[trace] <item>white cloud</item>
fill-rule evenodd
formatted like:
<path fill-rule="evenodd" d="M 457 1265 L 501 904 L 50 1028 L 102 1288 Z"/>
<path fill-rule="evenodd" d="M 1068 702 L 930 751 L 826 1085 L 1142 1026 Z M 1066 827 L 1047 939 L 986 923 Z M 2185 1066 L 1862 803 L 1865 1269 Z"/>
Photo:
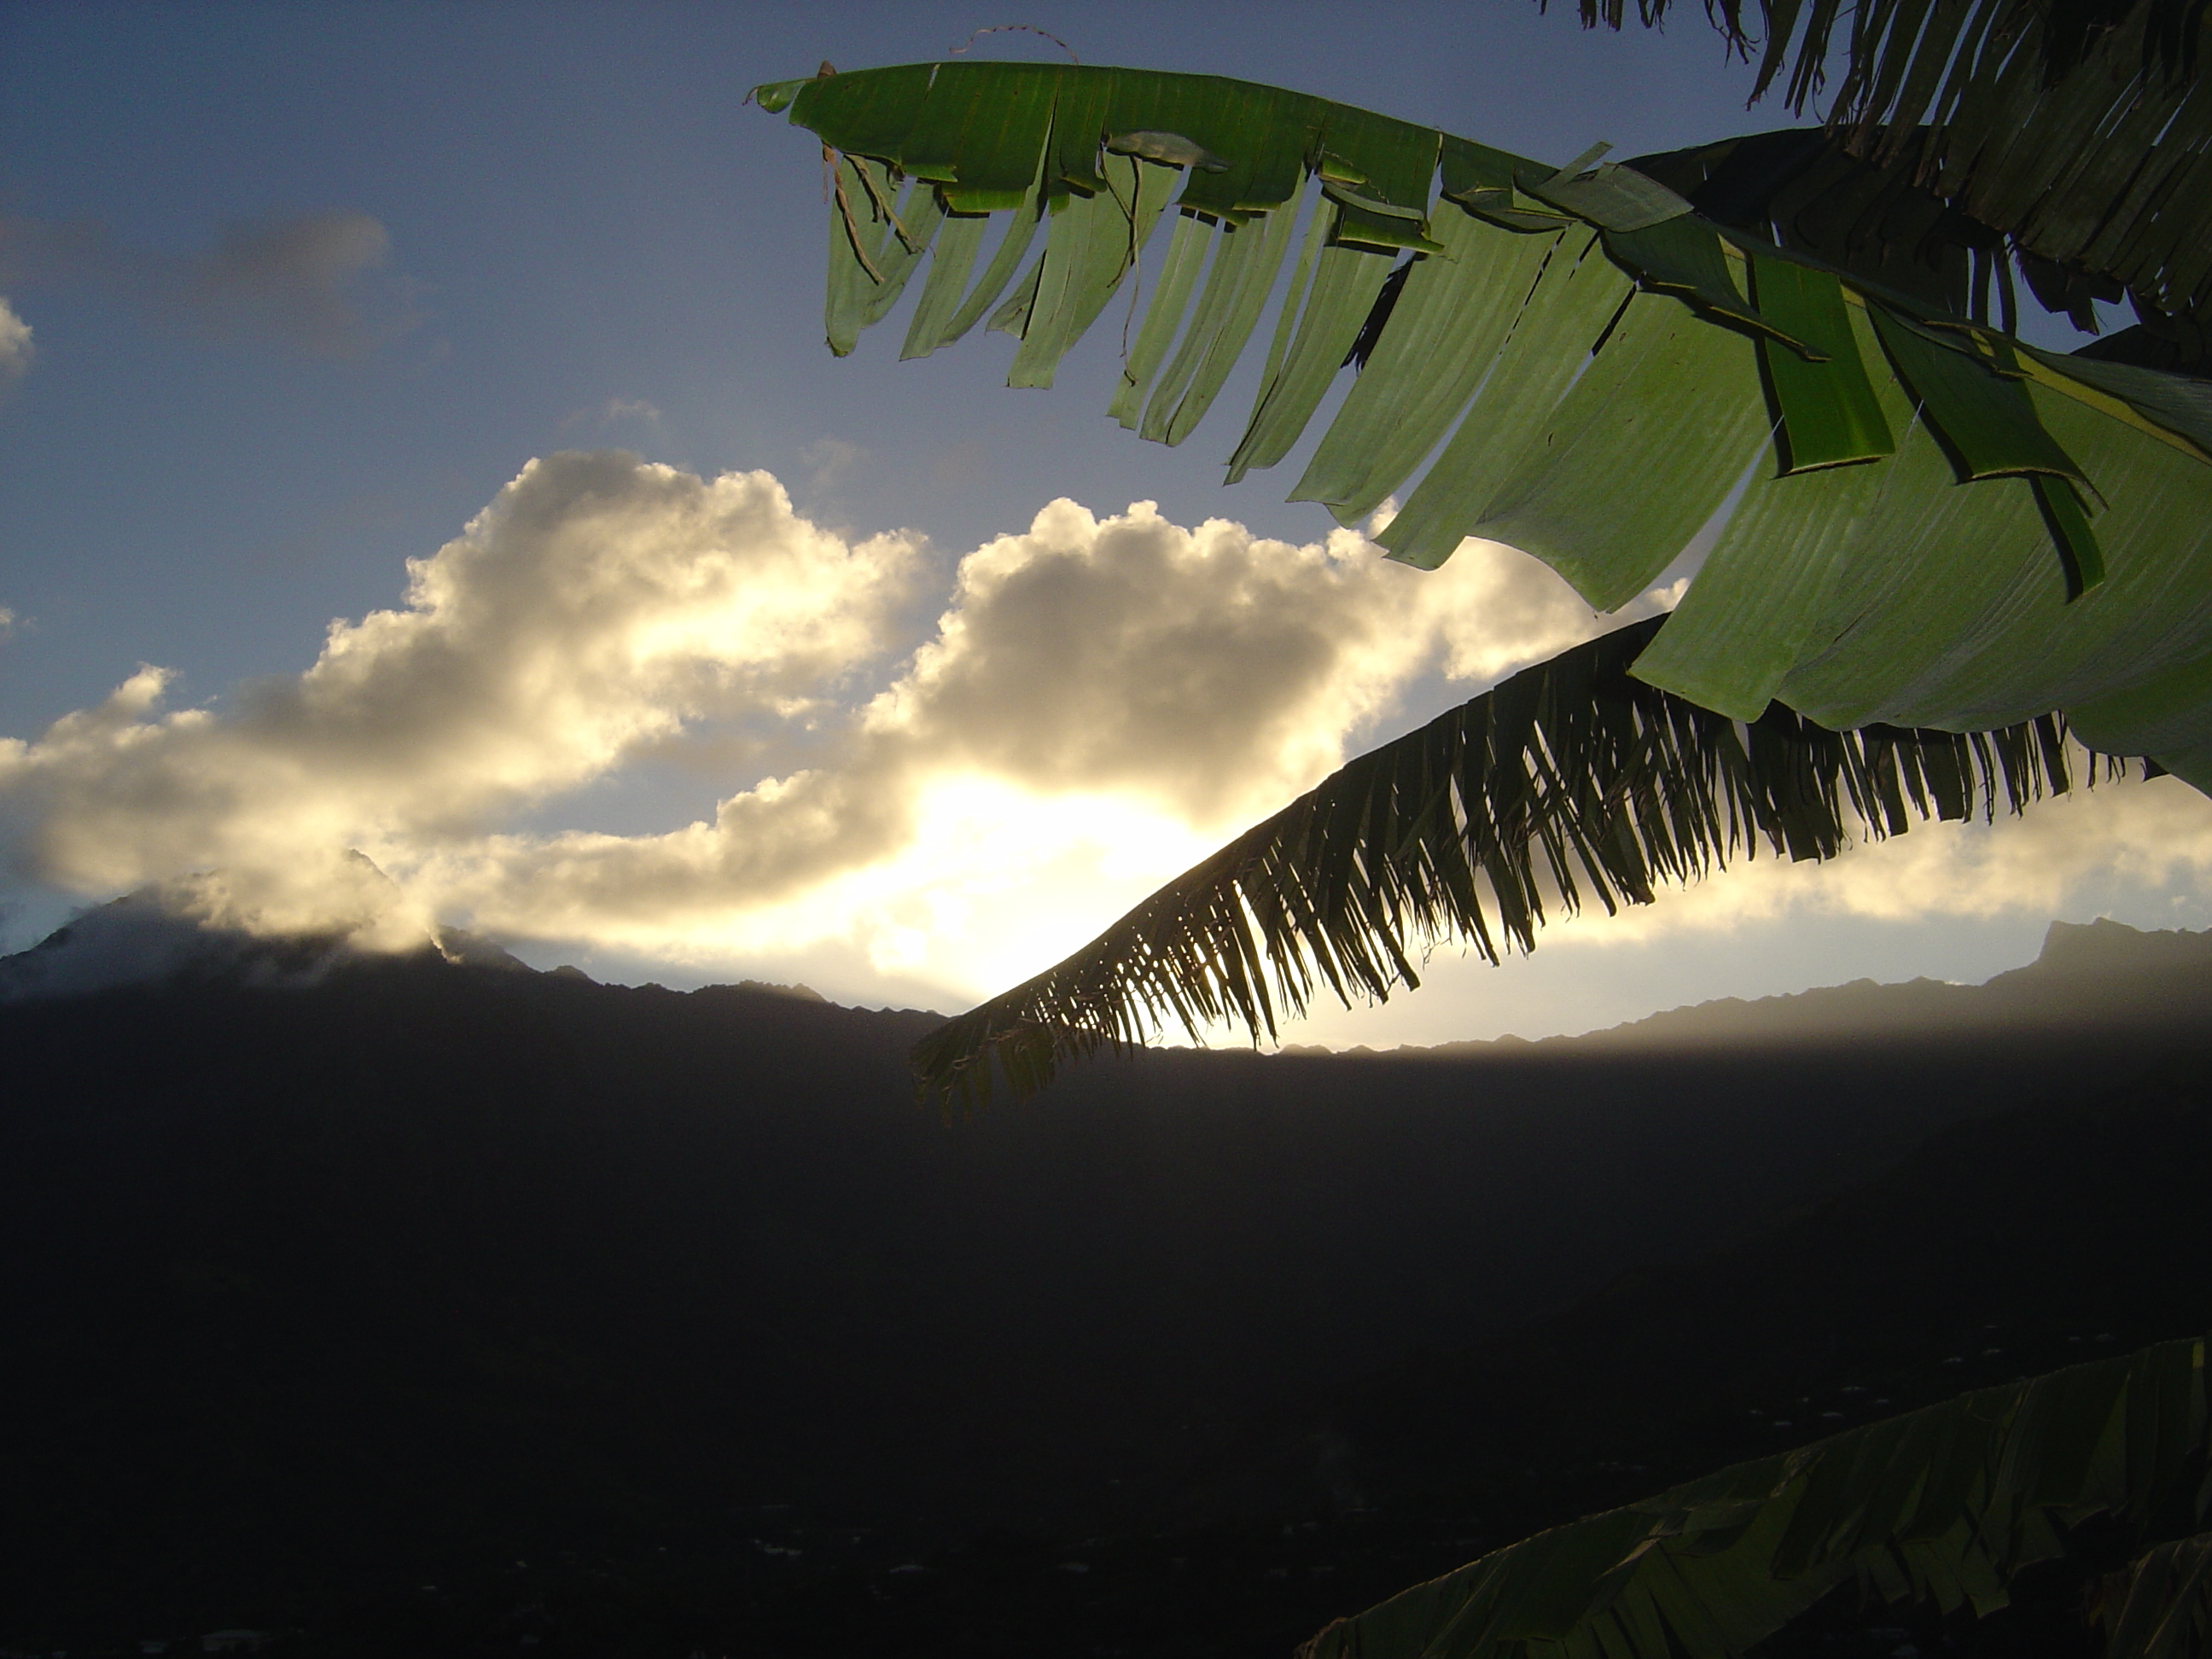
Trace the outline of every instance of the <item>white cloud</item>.
<path fill-rule="evenodd" d="M 1541 565 L 1492 544 L 1474 544 L 1434 576 L 1389 563 L 1352 532 L 1300 547 L 1253 537 L 1243 526 L 1218 519 L 1187 531 L 1164 521 L 1148 501 L 1103 522 L 1072 501 L 1049 504 L 1024 535 L 999 538 L 962 562 L 953 604 L 908 676 L 868 711 L 872 731 L 900 733 L 941 769 L 961 766 L 1056 792 L 1109 790 L 1147 797 L 1195 825 L 1218 828 L 1262 814 L 1342 763 L 1349 739 L 1390 708 L 1407 680 L 1442 655 L 1453 678 L 1488 678 L 1596 632 L 1594 615 Z"/>
<path fill-rule="evenodd" d="M 1149 502 L 1104 520 L 1064 500 L 1047 506 L 1024 534 L 999 538 L 962 562 L 951 604 L 903 674 L 865 708 L 835 763 L 773 781 L 722 801 L 714 818 L 659 837 L 496 838 L 443 859 L 433 883 L 483 927 L 610 940 L 635 951 L 691 956 L 848 944 L 872 963 L 970 991 L 1048 961 L 1232 831 L 1332 770 L 1412 678 L 1444 657 L 1460 672 L 1493 672 L 1547 654 L 1595 630 L 1597 619 L 1542 566 L 1495 544 L 1473 544 L 1439 576 L 1394 566 L 1354 534 L 1297 548 L 1216 520 L 1189 531 L 1164 521 Z"/>
<path fill-rule="evenodd" d="M 1103 520 L 1066 500 L 963 559 L 941 617 L 919 642 L 896 633 L 922 563 L 911 536 L 848 541 L 805 521 L 764 472 L 704 480 L 618 453 L 533 462 L 453 543 L 411 565 L 405 606 L 337 623 L 305 675 L 242 685 L 218 708 L 162 712 L 168 675 L 150 665 L 32 742 L 0 742 L 0 843 L 20 873 L 93 896 L 220 866 L 226 915 L 268 930 L 339 921 L 359 904 L 333 860 L 358 847 L 398 881 L 412 929 L 424 919 L 768 977 L 807 976 L 853 997 L 891 984 L 957 999 L 1036 971 L 1219 841 L 1323 776 L 1442 675 L 1473 687 L 1587 636 L 1602 624 L 1547 569 L 1509 549 L 1471 542 L 1438 574 L 1405 569 L 1350 531 L 1294 547 L 1221 520 L 1182 528 L 1144 502 Z M 2212 804 L 2173 784 L 2056 804 L 1994 833 L 1920 829 L 1895 844 L 1814 868 L 1763 859 L 1638 914 L 1571 926 L 1560 937 L 1639 939 L 1806 914 L 1976 914 L 2052 904 L 2086 871 L 2212 871 Z M 775 760 L 770 777 L 732 776 L 711 816 L 653 835 L 521 829 L 586 785 L 619 788 L 624 765 L 688 746 L 708 754 L 732 727 Z"/>
<path fill-rule="evenodd" d="M 765 474 L 734 474 L 710 482 L 614 453 L 557 456 L 530 465 L 453 543 L 410 566 L 406 607 L 331 625 L 319 659 L 301 677 L 241 685 L 224 708 L 158 712 L 169 676 L 144 666 L 100 705 L 65 716 L 34 743 L 0 742 L 0 789 L 16 863 L 80 891 L 117 888 L 194 868 L 272 869 L 350 845 L 387 849 L 403 860 L 526 804 L 599 777 L 630 751 L 697 718 L 766 705 L 795 715 L 879 647 L 883 617 L 900 599 L 914 548 L 896 537 L 849 545 L 795 519 L 780 486 Z"/>
<path fill-rule="evenodd" d="M 380 221 L 357 211 L 326 211 L 278 216 L 227 225 L 205 251 L 181 254 L 130 246 L 98 222 L 58 223 L 22 217 L 0 217 L 0 282 L 24 285 L 87 285 L 107 290 L 160 323 L 186 327 L 216 338 L 268 339 L 314 355 L 345 356 L 402 334 L 419 322 L 413 283 L 396 276 L 375 276 L 390 264 L 390 235 Z"/>
<path fill-rule="evenodd" d="M 601 428 L 625 422 L 634 422 L 658 430 L 664 422 L 663 411 L 647 399 L 612 397 L 596 410 L 576 409 L 558 422 L 558 430 L 571 430 L 590 421 Z"/>
<path fill-rule="evenodd" d="M 14 310 L 6 297 L 0 295 L 0 386 L 22 376 L 30 368 L 35 354 L 32 329 Z"/>
<path fill-rule="evenodd" d="M 1168 876 L 1206 844 L 1325 774 L 1423 671 L 1492 673 L 1591 632 L 1597 622 L 1550 573 L 1510 550 L 1475 543 L 1441 576 L 1404 570 L 1348 532 L 1304 548 L 1264 540 L 1224 520 L 1183 530 L 1144 503 L 1105 521 L 1065 501 L 963 560 L 949 608 L 900 673 L 869 686 L 851 675 L 898 645 L 890 631 L 915 562 L 909 538 L 848 543 L 800 520 L 764 473 L 702 480 L 622 454 L 562 455 L 532 465 L 453 544 L 411 566 L 407 605 L 337 624 L 306 675 L 243 685 L 218 708 L 162 712 L 167 672 L 145 665 L 102 703 L 67 716 L 35 741 L 0 744 L 0 821 L 19 872 L 92 894 L 218 866 L 288 896 L 263 914 L 296 916 L 337 848 L 360 847 L 448 921 L 694 957 L 839 945 L 877 964 L 968 987 Z M 600 779 L 716 722 L 751 722 L 816 762 L 728 794 L 711 818 L 653 836 L 501 831 L 517 810 Z"/>
<path fill-rule="evenodd" d="M 863 447 L 835 436 L 823 436 L 802 447 L 799 453 L 799 459 L 811 470 L 806 492 L 817 496 L 835 488 L 869 453 Z"/>

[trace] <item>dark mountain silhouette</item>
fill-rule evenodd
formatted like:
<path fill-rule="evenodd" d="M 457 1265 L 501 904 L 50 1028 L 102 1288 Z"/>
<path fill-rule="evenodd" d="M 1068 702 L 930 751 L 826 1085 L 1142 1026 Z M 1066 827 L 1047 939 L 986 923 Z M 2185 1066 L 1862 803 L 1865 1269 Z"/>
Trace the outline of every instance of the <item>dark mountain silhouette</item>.
<path fill-rule="evenodd" d="M 2105 918 L 2087 925 L 2053 921 L 2036 962 L 1973 985 L 1920 978 L 1902 984 L 1864 981 L 1757 1000 L 1718 999 L 1573 1037 L 1549 1037 L 1534 1044 L 1507 1037 L 1502 1045 L 1583 1054 L 1614 1048 L 1772 1047 L 1839 1040 L 1859 1042 L 1935 1036 L 1949 1039 L 2036 1029 L 2161 1026 L 2201 1018 L 2212 992 L 2212 932 L 2144 932 Z M 1398 1052 L 1455 1060 L 1497 1049 L 1497 1043 L 1468 1042 Z"/>
<path fill-rule="evenodd" d="M 1857 988 L 1677 1015 L 1581 1040 L 1350 1058 L 1163 1052 L 1082 1069 L 1037 1103 L 946 1125 L 911 1105 L 903 1054 L 934 1015 L 854 1011 L 764 986 L 678 994 L 536 973 L 454 939 L 397 957 L 338 949 L 274 980 L 236 939 L 161 957 L 150 979 L 0 1005 L 0 1645 L 94 1647 L 246 1625 L 325 1652 L 1278 1652 L 1322 1620 L 1534 1525 L 1772 1443 L 1774 1413 L 1975 1381 L 1985 1358 L 1957 1332 L 2006 1328 L 1979 1347 L 2064 1353 L 2067 1336 L 2145 1341 L 2204 1315 L 2173 1243 L 2206 1218 L 2183 1190 L 2203 1164 L 2203 1102 L 2173 1059 L 2212 1041 L 2212 957 L 2202 935 L 2150 935 L 2055 927 L 2040 963 L 1981 988 L 1940 988 L 1960 1012 L 1931 1025 L 1929 987 Z M 2087 1108 L 2118 1077 L 2165 1065 L 2156 1081 Z"/>

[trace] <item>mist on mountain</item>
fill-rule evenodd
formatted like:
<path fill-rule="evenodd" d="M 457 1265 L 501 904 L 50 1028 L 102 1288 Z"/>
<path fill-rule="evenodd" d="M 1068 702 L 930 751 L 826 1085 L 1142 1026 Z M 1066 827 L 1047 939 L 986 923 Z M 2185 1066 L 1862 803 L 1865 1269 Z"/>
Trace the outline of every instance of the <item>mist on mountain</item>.
<path fill-rule="evenodd" d="M 307 875 L 258 878 L 229 871 L 199 872 L 148 886 L 83 912 L 27 951 L 0 957 L 0 1003 L 39 1001 L 137 986 L 198 981 L 267 988 L 308 987 L 344 963 L 426 952 L 458 964 L 522 968 L 522 963 L 489 940 L 439 925 L 419 913 L 373 860 L 351 849 L 313 867 Z"/>

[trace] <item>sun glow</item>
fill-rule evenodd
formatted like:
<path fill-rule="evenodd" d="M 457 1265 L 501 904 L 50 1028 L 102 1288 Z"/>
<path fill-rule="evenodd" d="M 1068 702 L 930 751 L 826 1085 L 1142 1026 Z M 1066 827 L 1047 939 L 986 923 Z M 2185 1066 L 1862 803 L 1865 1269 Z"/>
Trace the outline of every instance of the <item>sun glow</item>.
<path fill-rule="evenodd" d="M 963 773 L 935 778 L 917 793 L 911 836 L 890 858 L 842 873 L 772 910 L 756 909 L 717 931 L 714 945 L 731 952 L 837 934 L 860 948 L 878 972 L 942 986 L 950 993 L 976 998 L 1033 975 L 1076 948 L 1149 892 L 1211 850 L 1216 837 L 1139 797 L 1123 793 L 1042 792 L 981 774 Z"/>
<path fill-rule="evenodd" d="M 1027 787 L 985 773 L 961 771 L 936 774 L 916 786 L 904 830 L 886 855 L 841 868 L 768 904 L 740 894 L 730 904 L 689 907 L 623 923 L 604 918 L 593 930 L 599 943 L 714 973 L 730 964 L 776 976 L 840 972 L 823 963 L 837 959 L 887 982 L 933 992 L 947 1004 L 975 1000 L 1041 971 L 1084 943 L 1152 890 L 1209 853 L 1234 825 L 1194 824 L 1139 792 L 1067 792 Z M 701 824 L 676 842 L 706 836 Z"/>
<path fill-rule="evenodd" d="M 887 889 L 901 891 L 926 917 L 921 957 L 907 962 L 886 958 L 873 946 L 879 965 L 920 970 L 978 995 L 1030 976 L 1073 950 L 1153 890 L 1212 851 L 1218 837 L 1212 826 L 1196 827 L 1136 794 L 1037 792 L 993 777 L 968 773 L 936 780 L 921 793 L 915 841 L 878 872 Z"/>

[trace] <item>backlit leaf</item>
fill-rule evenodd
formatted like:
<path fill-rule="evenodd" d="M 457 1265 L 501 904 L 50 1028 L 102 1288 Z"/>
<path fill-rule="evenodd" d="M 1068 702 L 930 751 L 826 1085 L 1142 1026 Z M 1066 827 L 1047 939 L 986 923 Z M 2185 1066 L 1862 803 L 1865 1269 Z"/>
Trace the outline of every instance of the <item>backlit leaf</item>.
<path fill-rule="evenodd" d="M 995 1066 L 1018 1097 L 1043 1085 L 1064 1060 L 1143 1042 L 1168 1018 L 1196 1030 L 1228 1021 L 1267 1036 L 1322 989 L 1346 1000 L 1419 984 L 1413 960 L 1427 941 L 1459 938 L 1487 959 L 1531 948 L 1548 915 L 1594 903 L 1611 911 L 1765 847 L 1795 858 L 1832 858 L 1855 833 L 1879 836 L 1904 830 L 1911 818 L 2013 810 L 2074 783 L 2055 721 L 2032 721 L 1996 733 L 1823 730 L 1777 706 L 1747 725 L 1632 678 L 1628 668 L 1662 627 L 1654 618 L 1576 647 L 1354 762 L 1141 903 L 1089 945 L 1045 973 L 948 1022 L 916 1047 L 917 1077 L 923 1091 L 949 1105 L 988 1097 Z"/>
<path fill-rule="evenodd" d="M 1875 305 L 1869 311 L 1885 351 L 1948 451 L 1962 482 L 2009 476 L 2047 475 L 2092 485 L 2076 462 L 2043 429 L 2022 384 L 2009 374 L 2009 356 L 1984 357 L 1960 343 L 1941 343 L 1887 306 Z"/>
<path fill-rule="evenodd" d="M 1468 535 L 1520 459 L 1630 295 L 1632 283 L 1602 254 L 1595 233 L 1581 232 L 1563 236 L 1534 286 L 1455 434 L 1378 540 L 1396 559 L 1427 569 L 1440 565 Z"/>
<path fill-rule="evenodd" d="M 2063 1529 L 2099 1514 L 2119 1514 L 2202 1463 L 2203 1420 L 2116 1486 L 2105 1483 L 2080 1449 L 2136 1432 L 2136 1400 L 2152 1375 L 2179 1371 L 2201 1409 L 2203 1340 L 2186 1340 L 1992 1389 L 1832 1437 L 1798 1451 L 1749 1462 L 1627 1506 L 1538 1534 L 1323 1629 L 1299 1650 L 1304 1659 L 1520 1659 L 1553 1641 L 1555 1651 L 1735 1659 L 1854 1577 L 1893 1602 L 1924 1600 L 1995 1612 L 2013 1575 L 2063 1550 Z M 2106 1595 L 2113 1656 L 2172 1659 L 2197 1650 L 2212 1607 L 2212 1550 L 2202 1534 L 2162 1545 L 2140 1559 Z M 1885 1492 L 1929 1492 L 1907 1532 Z"/>
<path fill-rule="evenodd" d="M 1755 252 L 1751 260 L 1755 295 L 1768 320 L 1820 353 L 1819 362 L 1768 340 L 1759 343 L 1762 360 L 1781 422 L 1784 471 L 1794 473 L 1880 459 L 1895 453 L 1895 440 L 1873 388 L 1858 342 L 1854 337 L 1839 280 L 1834 273 Z"/>

